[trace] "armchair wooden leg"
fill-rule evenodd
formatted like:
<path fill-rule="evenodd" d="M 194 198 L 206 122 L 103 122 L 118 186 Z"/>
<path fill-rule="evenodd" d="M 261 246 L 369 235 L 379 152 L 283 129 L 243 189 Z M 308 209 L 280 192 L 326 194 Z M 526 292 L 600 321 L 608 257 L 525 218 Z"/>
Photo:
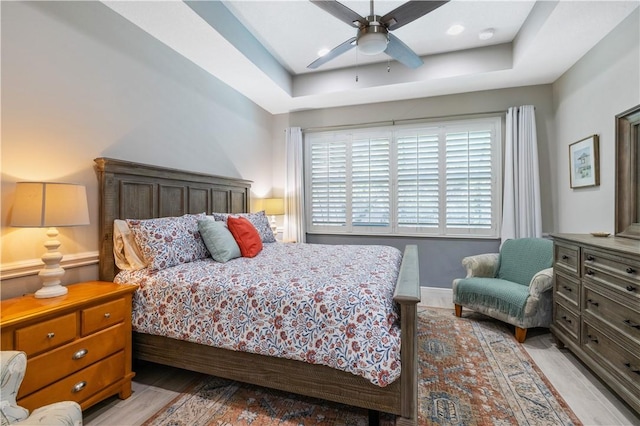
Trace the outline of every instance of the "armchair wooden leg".
<path fill-rule="evenodd" d="M 516 340 L 520 343 L 522 343 L 525 341 L 526 337 L 527 329 L 521 328 L 516 326 L 515 329 L 515 336 Z"/>
<path fill-rule="evenodd" d="M 462 305 L 456 304 L 454 304 L 455 310 L 455 314 L 457 317 L 461 317 L 462 313 Z"/>

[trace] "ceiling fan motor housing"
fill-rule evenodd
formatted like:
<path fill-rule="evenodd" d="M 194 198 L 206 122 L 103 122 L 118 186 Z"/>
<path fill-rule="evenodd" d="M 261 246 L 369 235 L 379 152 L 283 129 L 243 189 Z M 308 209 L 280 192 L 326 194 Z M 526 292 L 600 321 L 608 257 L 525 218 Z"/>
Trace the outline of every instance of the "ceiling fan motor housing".
<path fill-rule="evenodd" d="M 388 31 L 386 27 L 380 23 L 381 16 L 373 15 L 366 18 L 370 25 L 364 25 L 359 28 L 357 38 L 357 45 L 360 53 L 367 55 L 375 55 L 385 51 L 388 41 Z"/>

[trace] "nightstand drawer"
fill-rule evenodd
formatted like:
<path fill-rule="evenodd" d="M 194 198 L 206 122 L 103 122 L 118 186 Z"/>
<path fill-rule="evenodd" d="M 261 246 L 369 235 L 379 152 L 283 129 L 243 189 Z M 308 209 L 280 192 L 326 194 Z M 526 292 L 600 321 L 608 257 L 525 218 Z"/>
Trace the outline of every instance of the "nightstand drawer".
<path fill-rule="evenodd" d="M 90 366 L 47 387 L 22 399 L 18 400 L 18 404 L 25 407 L 40 407 L 55 402 L 68 400 L 72 400 L 80 403 L 111 384 L 123 378 L 125 373 L 125 360 L 124 351 L 120 351 L 106 359 Z"/>
<path fill-rule="evenodd" d="M 77 317 L 75 313 L 65 315 L 29 326 L 20 328 L 15 331 L 15 349 L 25 352 L 29 356 L 58 347 L 73 340 L 76 336 Z"/>
<path fill-rule="evenodd" d="M 82 331 L 81 335 L 85 336 L 101 329 L 105 328 L 123 321 L 126 311 L 126 307 L 124 299 L 120 299 L 82 310 L 81 314 L 82 320 Z"/>
<path fill-rule="evenodd" d="M 106 357 L 111 354 L 124 349 L 126 337 L 123 323 L 97 333 L 87 338 L 81 339 L 45 354 L 32 358 L 28 360 L 26 373 L 22 384 L 19 389 L 18 398 L 23 397 L 85 367 Z"/>

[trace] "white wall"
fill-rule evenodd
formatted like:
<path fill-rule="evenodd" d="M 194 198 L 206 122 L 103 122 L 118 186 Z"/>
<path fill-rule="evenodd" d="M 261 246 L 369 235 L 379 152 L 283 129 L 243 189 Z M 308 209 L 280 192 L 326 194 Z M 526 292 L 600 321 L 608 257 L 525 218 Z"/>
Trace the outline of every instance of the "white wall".
<path fill-rule="evenodd" d="M 16 180 L 64 181 L 87 185 L 91 226 L 60 229 L 61 253 L 95 260 L 98 247 L 98 191 L 93 159 L 102 156 L 252 180 L 254 193 L 264 195 L 270 191 L 273 171 L 271 142 L 273 116 L 98 2 L 1 2 L 2 57 L 2 153 L 1 260 L 3 270 L 20 265 L 37 263 L 44 251 L 45 230 L 13 228 L 9 226 Z M 39 288 L 37 276 L 2 281 L 2 299 Z M 97 278 L 97 269 L 94 265 L 79 271 L 68 271 L 64 283 Z"/>
<path fill-rule="evenodd" d="M 615 194 L 615 115 L 620 113 L 640 103 L 640 9 L 633 13 L 553 84 L 553 104 L 556 126 L 552 138 L 551 168 L 552 172 L 555 232 L 584 233 L 595 231 L 614 232 Z M 600 186 L 576 189 L 570 189 L 568 164 L 569 145 L 593 134 L 599 135 L 600 145 Z"/>

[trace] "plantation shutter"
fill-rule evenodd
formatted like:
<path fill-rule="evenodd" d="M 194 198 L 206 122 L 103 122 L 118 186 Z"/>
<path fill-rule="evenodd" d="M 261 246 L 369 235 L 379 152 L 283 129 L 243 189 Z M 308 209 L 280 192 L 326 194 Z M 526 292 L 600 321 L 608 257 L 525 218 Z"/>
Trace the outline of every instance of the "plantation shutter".
<path fill-rule="evenodd" d="M 491 131 L 485 131 L 454 132 L 446 134 L 446 152 L 445 156 L 446 182 L 446 228 L 475 229 L 492 229 L 492 179 L 491 160 L 492 156 L 491 137 Z"/>
<path fill-rule="evenodd" d="M 390 141 L 388 137 L 368 138 L 355 136 L 351 146 L 351 196 L 352 226 L 386 227 L 390 226 Z"/>
<path fill-rule="evenodd" d="M 346 180 L 347 156 L 347 146 L 346 141 L 342 140 L 333 141 L 318 140 L 311 142 L 311 221 L 313 226 L 328 226 L 333 227 L 346 225 L 347 211 L 347 184 Z"/>
<path fill-rule="evenodd" d="M 439 198 L 439 150 L 438 135 L 436 130 L 416 132 L 410 135 L 405 133 L 399 135 L 397 142 L 397 201 L 398 227 L 433 228 L 439 228 L 439 209 L 440 205 Z"/>

